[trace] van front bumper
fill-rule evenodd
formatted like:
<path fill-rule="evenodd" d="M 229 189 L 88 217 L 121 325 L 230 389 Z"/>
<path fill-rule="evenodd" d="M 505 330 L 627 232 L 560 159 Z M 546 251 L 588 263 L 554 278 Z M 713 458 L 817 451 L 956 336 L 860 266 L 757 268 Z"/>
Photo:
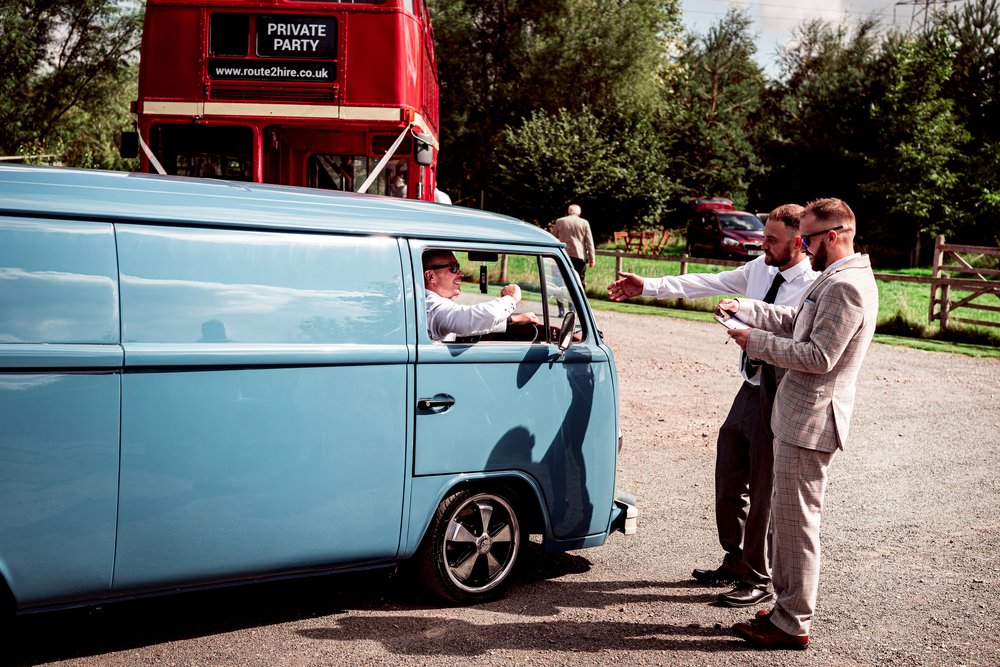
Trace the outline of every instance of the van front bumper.
<path fill-rule="evenodd" d="M 637 523 L 639 511 L 637 505 L 637 498 L 631 494 L 624 492 L 619 492 L 614 499 L 614 507 L 612 511 L 611 523 L 609 532 L 621 532 L 626 535 L 634 535 L 637 531 Z"/>

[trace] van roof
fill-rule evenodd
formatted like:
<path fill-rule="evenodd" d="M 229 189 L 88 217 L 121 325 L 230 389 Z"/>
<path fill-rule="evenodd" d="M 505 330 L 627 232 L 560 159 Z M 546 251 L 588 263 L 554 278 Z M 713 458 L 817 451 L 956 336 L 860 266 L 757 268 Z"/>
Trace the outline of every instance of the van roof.
<path fill-rule="evenodd" d="M 468 208 L 380 196 L 253 183 L 131 173 L 19 165 L 0 165 L 0 215 L 58 216 L 64 218 L 175 225 L 267 229 L 492 242 L 513 242 L 532 245 L 558 246 L 562 244 L 544 230 L 515 218 Z"/>

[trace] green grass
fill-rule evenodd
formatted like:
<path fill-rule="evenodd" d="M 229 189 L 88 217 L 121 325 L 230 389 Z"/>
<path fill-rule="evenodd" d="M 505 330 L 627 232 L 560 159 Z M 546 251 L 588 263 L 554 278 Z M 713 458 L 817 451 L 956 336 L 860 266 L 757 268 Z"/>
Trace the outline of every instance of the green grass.
<path fill-rule="evenodd" d="M 890 281 L 878 281 L 880 300 L 876 341 L 927 350 L 951 352 L 977 356 L 1000 356 L 1000 328 L 955 324 L 942 333 L 938 322 L 928 323 L 930 285 Z M 606 286 L 616 279 L 614 257 L 598 256 L 595 266 L 587 270 L 588 296 L 594 309 L 670 316 L 703 321 L 711 321 L 711 313 L 720 297 L 678 300 L 633 299 L 622 305 L 607 300 Z M 678 275 L 680 262 L 641 258 L 624 258 L 623 270 L 646 276 Z M 537 285 L 537 270 L 532 259 L 513 255 L 508 258 L 508 282 Z M 1000 323 L 1000 313 L 963 308 L 954 312 L 956 316 Z M 731 267 L 693 264 L 688 265 L 689 273 L 718 273 Z M 930 275 L 930 269 L 919 268 L 881 272 L 908 275 Z M 676 244 L 665 249 L 668 254 L 683 252 L 683 245 Z M 952 289 L 952 300 L 959 300 L 968 294 Z M 976 302 L 988 305 L 1000 305 L 1000 300 L 992 304 L 987 298 L 979 297 Z"/>

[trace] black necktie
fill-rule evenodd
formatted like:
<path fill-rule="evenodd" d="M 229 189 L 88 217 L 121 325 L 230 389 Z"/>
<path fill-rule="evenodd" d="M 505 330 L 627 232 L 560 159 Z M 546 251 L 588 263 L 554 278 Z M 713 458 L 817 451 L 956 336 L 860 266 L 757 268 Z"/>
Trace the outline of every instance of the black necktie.
<path fill-rule="evenodd" d="M 762 300 L 766 303 L 773 304 L 780 286 L 786 281 L 783 276 L 779 271 L 774 277 L 770 286 L 766 294 Z M 760 365 L 749 359 L 744 350 L 742 359 L 746 377 L 749 379 L 755 376 Z"/>

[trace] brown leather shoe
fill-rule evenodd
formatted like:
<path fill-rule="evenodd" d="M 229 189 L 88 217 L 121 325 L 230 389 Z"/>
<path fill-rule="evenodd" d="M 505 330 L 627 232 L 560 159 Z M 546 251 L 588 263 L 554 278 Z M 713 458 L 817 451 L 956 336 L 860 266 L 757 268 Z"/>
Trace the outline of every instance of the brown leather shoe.
<path fill-rule="evenodd" d="M 736 635 L 757 647 L 767 649 L 782 649 L 803 650 L 807 648 L 809 643 L 808 636 L 797 636 L 791 635 L 774 626 L 769 617 L 759 614 L 749 622 L 735 624 L 732 629 Z"/>

